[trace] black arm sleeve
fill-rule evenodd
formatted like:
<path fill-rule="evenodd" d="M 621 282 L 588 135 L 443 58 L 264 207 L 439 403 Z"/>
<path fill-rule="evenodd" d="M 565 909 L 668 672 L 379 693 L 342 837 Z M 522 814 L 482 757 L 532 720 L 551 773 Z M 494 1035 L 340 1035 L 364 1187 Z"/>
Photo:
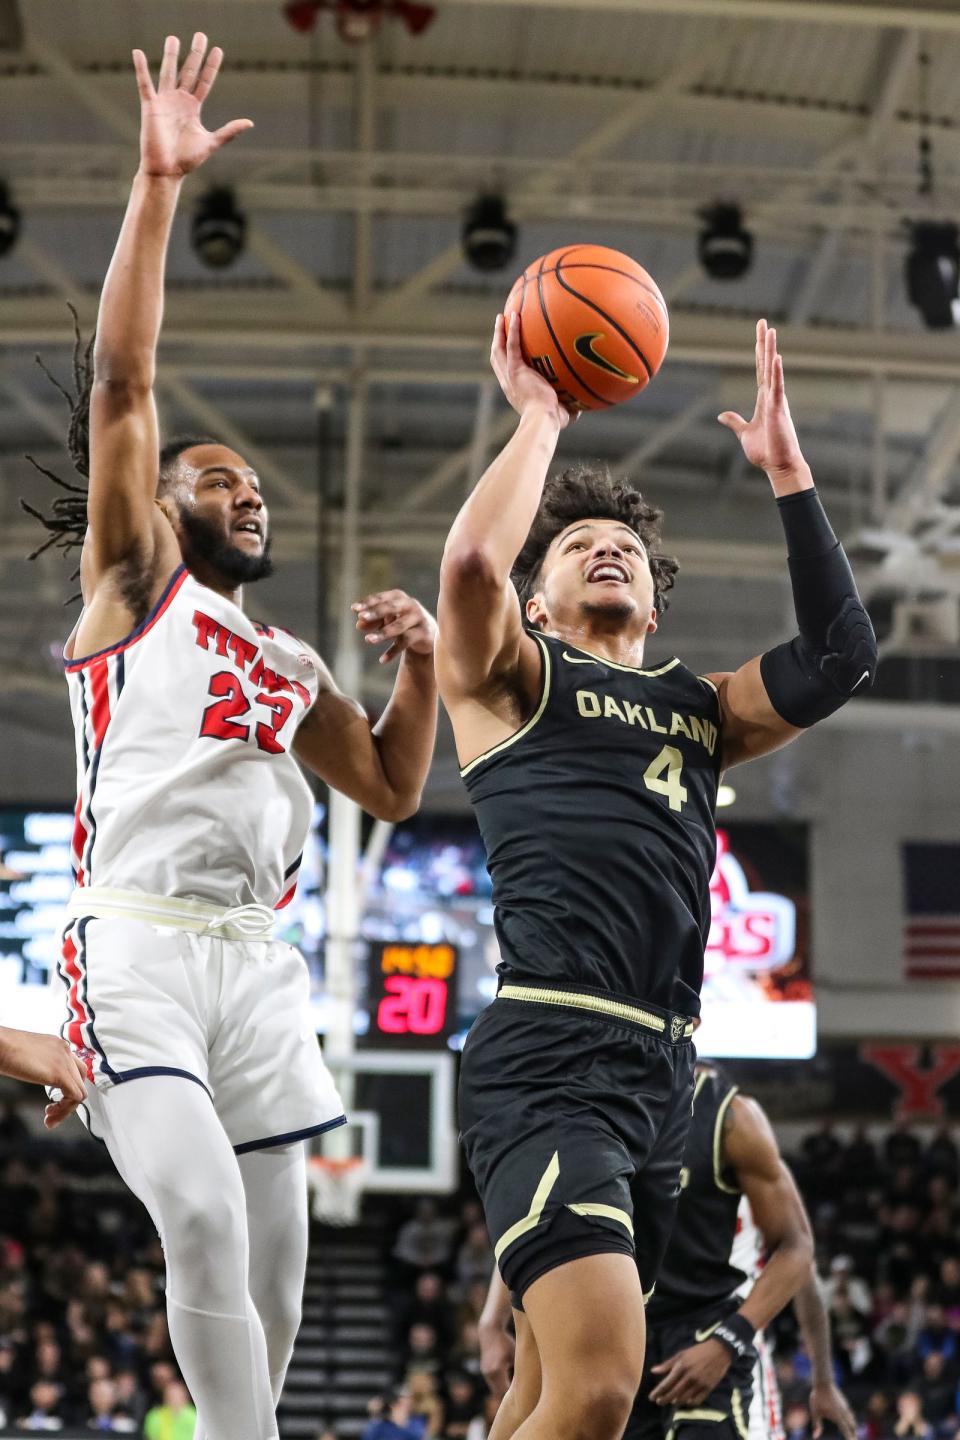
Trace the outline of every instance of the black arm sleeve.
<path fill-rule="evenodd" d="M 813 488 L 777 500 L 787 542 L 788 560 L 799 632 L 791 641 L 767 651 L 761 658 L 761 676 L 772 706 L 786 722 L 803 729 L 838 710 L 862 684 L 872 683 L 877 661 L 877 646 L 872 624 L 860 600 L 850 565 Z"/>

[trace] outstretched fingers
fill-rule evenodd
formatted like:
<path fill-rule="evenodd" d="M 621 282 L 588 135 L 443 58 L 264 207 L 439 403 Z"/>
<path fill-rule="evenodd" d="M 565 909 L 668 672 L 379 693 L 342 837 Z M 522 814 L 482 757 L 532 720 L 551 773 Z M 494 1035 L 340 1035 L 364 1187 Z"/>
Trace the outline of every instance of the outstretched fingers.
<path fill-rule="evenodd" d="M 719 414 L 717 418 L 719 422 L 734 433 L 738 438 L 747 427 L 748 423 L 743 417 L 736 412 L 727 411 Z"/>
<path fill-rule="evenodd" d="M 213 139 L 217 148 L 233 140 L 238 135 L 254 127 L 254 122 L 248 118 L 242 118 L 227 123 L 213 133 Z"/>
<path fill-rule="evenodd" d="M 179 88 L 193 93 L 200 72 L 207 46 L 207 36 L 200 31 L 194 34 L 189 53 L 180 72 Z"/>
<path fill-rule="evenodd" d="M 206 60 L 193 91 L 195 98 L 202 104 L 209 94 L 215 82 L 224 58 L 223 48 L 214 45 L 207 56 Z"/>
<path fill-rule="evenodd" d="M 179 51 L 179 40 L 177 36 L 168 35 L 165 40 L 157 90 L 159 94 L 176 89 Z"/>
<path fill-rule="evenodd" d="M 147 58 L 142 50 L 134 49 L 132 53 L 133 62 L 139 95 L 142 101 L 147 102 L 153 99 L 156 93 L 150 73 Z"/>

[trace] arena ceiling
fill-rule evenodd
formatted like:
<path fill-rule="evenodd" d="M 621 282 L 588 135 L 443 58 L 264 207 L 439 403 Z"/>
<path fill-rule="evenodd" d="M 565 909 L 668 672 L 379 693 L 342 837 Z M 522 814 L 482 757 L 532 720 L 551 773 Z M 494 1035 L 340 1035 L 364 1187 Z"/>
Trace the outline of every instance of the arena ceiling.
<path fill-rule="evenodd" d="M 664 371 L 636 403 L 584 420 L 562 439 L 561 456 L 600 456 L 639 481 L 667 512 L 667 537 L 683 568 L 660 646 L 700 667 L 726 668 L 783 634 L 789 609 L 782 545 L 764 478 L 748 472 L 716 412 L 752 405 L 752 327 L 761 313 L 778 326 L 800 438 L 866 588 L 894 624 L 885 646 L 956 658 L 960 578 L 960 347 L 956 331 L 929 332 L 906 300 L 903 272 L 912 220 L 960 218 L 960 11 L 952 0 L 435 0 L 436 17 L 418 36 L 389 16 L 368 44 L 345 43 L 327 12 L 307 34 L 288 24 L 281 0 L 74 0 L 5 0 L 0 22 L 0 173 L 23 220 L 18 242 L 0 261 L 0 658 L 7 685 L 0 709 L 11 736 L 44 735 L 58 766 L 69 761 L 66 709 L 51 650 L 65 629 L 66 566 L 52 556 L 28 567 L 21 558 L 36 540 L 17 498 L 45 493 L 21 453 L 63 470 L 64 405 L 34 364 L 34 354 L 68 378 L 71 301 L 89 331 L 136 159 L 137 108 L 128 55 L 135 44 L 158 58 L 167 30 L 187 36 L 201 23 L 228 54 L 210 118 L 251 115 L 257 126 L 188 183 L 171 251 L 159 384 L 164 430 L 212 429 L 258 466 L 273 512 L 278 570 L 257 607 L 319 641 L 375 706 L 384 691 L 383 671 L 351 672 L 343 587 L 404 584 L 433 603 L 442 538 L 464 490 L 512 425 L 485 363 L 493 317 L 520 265 L 557 244 L 589 240 L 628 250 L 656 276 L 671 306 L 672 340 Z M 229 271 L 205 269 L 190 247 L 188 214 L 210 183 L 232 186 L 248 221 L 246 251 Z M 740 204 L 756 245 L 752 268 L 736 283 L 707 279 L 696 257 L 703 207 L 719 200 Z M 459 235 L 466 206 L 487 191 L 501 192 L 520 231 L 516 259 L 492 277 L 465 264 Z M 918 195 L 918 143 L 923 129 L 933 142 L 934 194 Z"/>

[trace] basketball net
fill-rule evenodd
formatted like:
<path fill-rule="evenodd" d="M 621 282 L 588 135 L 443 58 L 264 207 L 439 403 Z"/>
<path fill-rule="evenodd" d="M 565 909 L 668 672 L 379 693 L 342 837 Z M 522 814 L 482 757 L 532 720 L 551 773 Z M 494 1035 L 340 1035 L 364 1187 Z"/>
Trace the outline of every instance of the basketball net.
<path fill-rule="evenodd" d="M 311 1216 L 319 1222 L 334 1226 L 349 1226 L 359 1222 L 364 1184 L 368 1164 L 362 1156 L 332 1157 L 319 1155 L 311 1158 L 308 1165 L 308 1183 L 311 1199 Z"/>

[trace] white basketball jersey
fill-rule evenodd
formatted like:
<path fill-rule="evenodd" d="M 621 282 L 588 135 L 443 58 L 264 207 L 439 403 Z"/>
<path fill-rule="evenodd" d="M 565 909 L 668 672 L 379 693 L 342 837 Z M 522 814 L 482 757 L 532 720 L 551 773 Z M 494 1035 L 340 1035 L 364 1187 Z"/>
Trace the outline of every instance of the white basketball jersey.
<path fill-rule="evenodd" d="M 738 1207 L 736 1229 L 731 1249 L 730 1264 L 736 1269 L 742 1271 L 746 1278 L 736 1293 L 744 1298 L 749 1294 L 760 1275 L 763 1263 L 763 1243 L 761 1234 L 754 1220 L 747 1195 L 742 1195 Z"/>
<path fill-rule="evenodd" d="M 748 1420 L 748 1440 L 783 1440 L 780 1393 L 770 1348 L 763 1332 L 758 1332 L 755 1341 L 758 1356 L 754 1372 L 754 1384 Z M 765 1259 L 763 1239 L 754 1219 L 748 1198 L 743 1194 L 738 1207 L 737 1225 L 731 1252 L 731 1264 L 745 1274 L 746 1278 L 736 1293 L 742 1298 L 746 1298 L 761 1273 Z"/>
<path fill-rule="evenodd" d="M 77 744 L 78 794 L 72 856 L 77 883 L 204 900 L 227 907 L 254 903 L 278 908 L 291 900 L 312 812 L 312 795 L 290 751 L 298 725 L 318 694 L 317 670 L 305 647 L 289 632 L 253 624 L 236 605 L 199 583 L 181 564 L 148 617 L 123 641 L 91 656 L 65 660 Z"/>

